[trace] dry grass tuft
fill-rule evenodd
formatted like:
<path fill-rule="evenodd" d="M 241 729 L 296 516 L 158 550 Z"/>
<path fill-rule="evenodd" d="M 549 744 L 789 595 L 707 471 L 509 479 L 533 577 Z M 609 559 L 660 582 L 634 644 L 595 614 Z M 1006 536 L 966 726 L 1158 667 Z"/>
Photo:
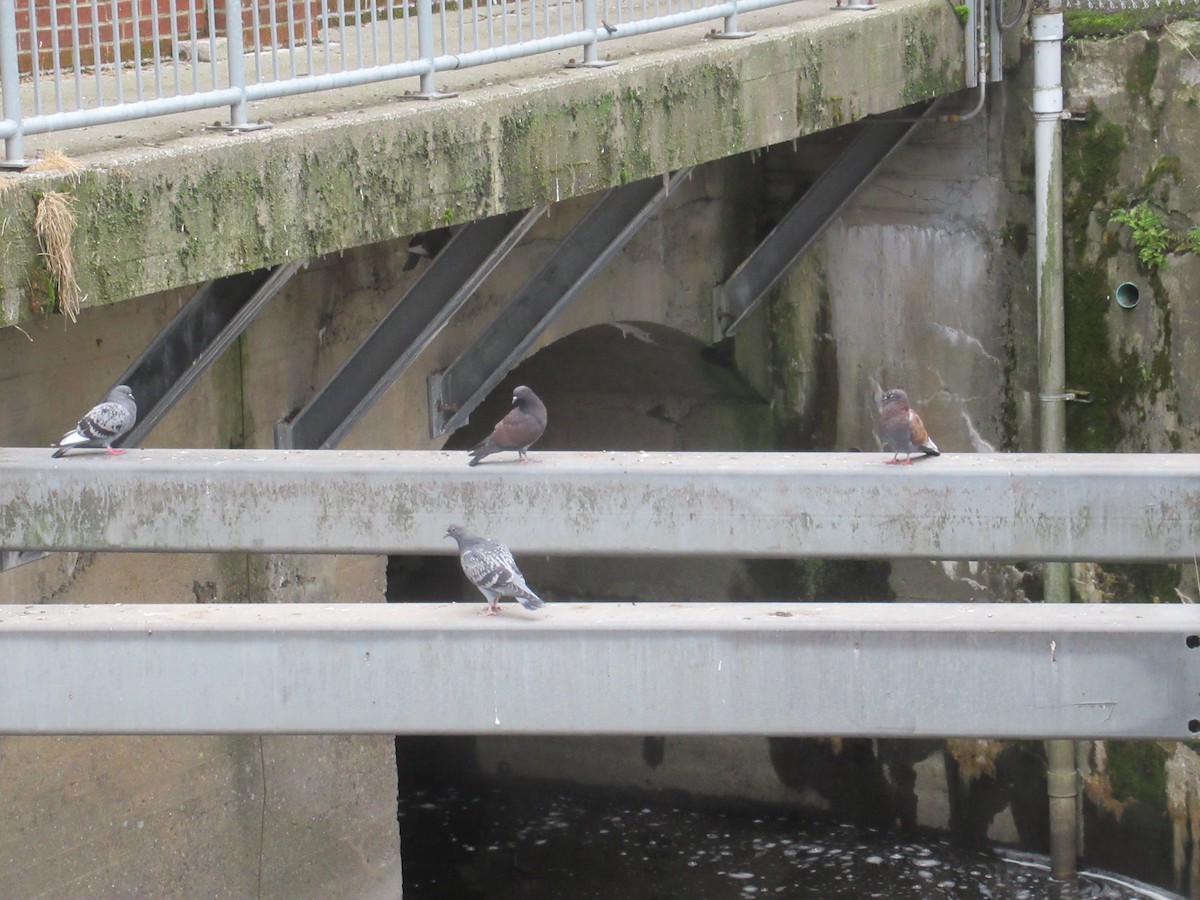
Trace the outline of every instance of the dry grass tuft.
<path fill-rule="evenodd" d="M 60 308 L 72 322 L 76 321 L 84 298 L 75 278 L 75 259 L 71 243 L 76 224 L 72 197 L 66 193 L 47 191 L 38 202 L 35 219 L 35 228 L 53 284 Z"/>
<path fill-rule="evenodd" d="M 40 158 L 26 168 L 25 172 L 59 172 L 70 175 L 77 183 L 83 170 L 83 166 L 64 152 L 57 149 L 47 149 Z"/>
<path fill-rule="evenodd" d="M 17 177 L 0 176 L 0 197 L 2 197 L 11 189 L 16 186 L 16 185 L 19 180 Z"/>

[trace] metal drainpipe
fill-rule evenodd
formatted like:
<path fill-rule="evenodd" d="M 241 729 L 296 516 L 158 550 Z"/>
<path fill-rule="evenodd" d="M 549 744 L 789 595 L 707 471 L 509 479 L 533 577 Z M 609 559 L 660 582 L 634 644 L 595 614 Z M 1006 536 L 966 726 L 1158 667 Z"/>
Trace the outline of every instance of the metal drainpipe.
<path fill-rule="evenodd" d="M 1063 110 L 1061 75 L 1062 10 L 1057 0 L 1051 0 L 1034 10 L 1030 21 L 1034 50 L 1034 78 L 1033 101 L 1035 156 L 1035 204 L 1041 450 L 1050 454 L 1065 451 L 1065 337 L 1063 299 L 1063 258 L 1061 129 Z M 1075 877 L 1077 866 L 1077 778 L 1074 743 L 1069 740 L 1047 740 L 1051 875 L 1064 881 Z M 1055 562 L 1045 565 L 1045 602 L 1070 602 L 1069 565 Z"/>

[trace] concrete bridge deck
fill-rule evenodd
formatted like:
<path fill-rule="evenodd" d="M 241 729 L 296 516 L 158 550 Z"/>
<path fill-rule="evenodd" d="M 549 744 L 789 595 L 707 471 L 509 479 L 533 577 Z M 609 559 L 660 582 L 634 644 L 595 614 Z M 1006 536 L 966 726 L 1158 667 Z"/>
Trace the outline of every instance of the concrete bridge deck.
<path fill-rule="evenodd" d="M 788 140 L 961 89 L 964 82 L 963 28 L 945 0 L 889 0 L 869 14 L 837 12 L 818 0 L 745 16 L 741 25 L 759 32 L 743 41 L 703 41 L 708 25 L 611 44 L 618 65 L 598 70 L 562 69 L 568 53 L 446 76 L 443 84 L 461 95 L 438 103 L 401 103 L 404 86 L 398 83 L 261 104 L 252 114 L 277 123 L 272 130 L 250 133 L 197 133 L 198 118 L 170 117 L 155 125 L 130 123 L 47 137 L 42 144 L 64 148 L 86 164 L 80 173 L 39 172 L 3 177 L 0 202 L 0 325 L 21 322 L 52 301 L 36 292 L 47 281 L 33 222 L 38 199 L 47 189 L 65 192 L 74 200 L 76 269 L 86 308 L 380 241 L 580 195 Z"/>
<path fill-rule="evenodd" d="M 233 733 L 520 734 L 739 734 L 925 737 L 1190 739 L 1200 732 L 1200 622 L 1192 606 L 1127 604 L 646 604 L 569 602 L 531 614 L 512 606 L 497 618 L 480 618 L 477 604 L 353 604 L 0 606 L 0 733 L 51 734 Z"/>

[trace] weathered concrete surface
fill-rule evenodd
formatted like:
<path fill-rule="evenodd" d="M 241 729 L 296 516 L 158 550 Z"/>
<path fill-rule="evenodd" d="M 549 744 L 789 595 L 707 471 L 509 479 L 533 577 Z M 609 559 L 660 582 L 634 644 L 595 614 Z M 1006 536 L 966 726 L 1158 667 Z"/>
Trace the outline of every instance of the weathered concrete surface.
<path fill-rule="evenodd" d="M 715 41 L 631 58 L 610 69 L 556 72 L 513 84 L 476 88 L 443 103 L 394 105 L 329 120 L 293 122 L 268 132 L 196 139 L 181 146 L 142 150 L 93 161 L 78 175 L 26 174 L 0 196 L 0 312 L 5 322 L 21 321 L 51 306 L 32 223 L 38 196 L 51 188 L 72 194 L 78 221 L 73 242 L 86 306 L 102 305 L 295 258 L 307 258 L 548 201 L 556 201 L 784 141 L 954 90 L 962 86 L 962 28 L 944 0 L 894 0 L 869 16 L 849 15 L 794 21 L 741 41 Z"/>
<path fill-rule="evenodd" d="M 372 773 L 390 764 L 390 742 L 349 737 L 223 737 L 191 738 L 155 737 L 74 738 L 64 737 L 7 737 L 0 739 L 0 761 L 6 772 L 5 826 L 0 831 L 0 867 L 7 897 L 155 896 L 160 897 L 399 897 L 400 869 L 393 792 L 381 791 Z M 389 817 L 393 823 L 390 837 L 377 823 Z"/>
<path fill-rule="evenodd" d="M 924 129 L 855 200 L 796 269 L 771 304 L 773 396 L 797 423 L 802 447 L 874 449 L 873 420 L 881 388 L 907 387 L 941 449 L 955 452 L 1035 448 L 1038 408 L 1033 278 L 1028 60 L 989 97 L 986 118 Z M 1157 267 L 1138 260 L 1134 229 L 1111 221 L 1112 214 L 1145 200 L 1177 237 L 1200 224 L 1198 108 L 1200 101 L 1200 22 L 1175 21 L 1167 28 L 1068 43 L 1064 50 L 1066 101 L 1087 120 L 1064 124 L 1068 385 L 1096 393 L 1095 404 L 1068 406 L 1070 448 L 1082 451 L 1195 451 L 1200 433 L 1196 298 L 1200 290 L 1200 255 L 1178 242 Z M 1200 782 L 1188 747 L 1130 743 L 1085 747 L 1086 847 L 1091 861 L 1197 895 L 1200 870 L 1189 869 L 1200 841 L 1194 810 Z M 1040 597 L 1041 583 L 1026 567 L 939 561 L 892 561 L 886 579 L 896 599 L 1020 600 Z M 1025 845 L 1039 845 L 1039 825 L 1016 805 L 1037 769 L 1033 759 L 992 766 L 958 764 L 947 821 L 958 825 L 1009 809 Z M 1076 565 L 1073 586 L 1082 600 L 1196 599 L 1198 571 L 1190 561 L 1181 566 Z M 772 153 L 767 162 L 782 194 L 808 169 L 808 160 Z M 1120 310 L 1112 296 L 1117 283 L 1137 281 L 1143 297 L 1135 311 Z M 1106 17 L 1120 30 L 1128 12 Z"/>
<path fill-rule="evenodd" d="M 1068 385 L 1096 392 L 1098 403 L 1068 407 L 1067 446 L 1092 452 L 1124 451 L 1185 452 L 1200 448 L 1200 327 L 1196 299 L 1200 294 L 1200 99 L 1200 25 L 1193 4 L 1177 11 L 1194 19 L 1171 22 L 1168 27 L 1072 42 L 1064 48 L 1064 88 L 1067 105 L 1087 112 L 1085 121 L 1064 126 L 1064 237 Z M 1087 852 L 1119 870 L 1171 886 L 1185 896 L 1200 897 L 1200 773 L 1194 744 L 1094 742 L 1082 746 Z M 1200 588 L 1200 569 L 1188 562 L 1178 567 L 1075 566 L 1073 586 L 1087 600 L 1110 601 L 1136 589 L 1163 602 L 1194 601 Z M 1160 259 L 1139 256 L 1147 235 L 1114 217 L 1143 205 L 1170 236 Z M 1126 281 L 1137 284 L 1141 300 L 1135 309 L 1122 309 L 1114 301 L 1115 287 Z M 1190 231 L 1193 242 L 1180 241 Z"/>

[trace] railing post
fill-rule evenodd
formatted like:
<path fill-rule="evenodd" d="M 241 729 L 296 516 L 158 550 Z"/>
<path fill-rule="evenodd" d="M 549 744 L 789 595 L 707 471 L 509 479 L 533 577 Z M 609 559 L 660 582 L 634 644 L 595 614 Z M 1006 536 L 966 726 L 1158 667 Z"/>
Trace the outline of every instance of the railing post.
<path fill-rule="evenodd" d="M 243 17 L 241 0 L 225 0 L 225 19 L 228 57 L 228 71 L 230 87 L 235 88 L 242 94 L 241 99 L 230 106 L 230 125 L 234 128 L 240 128 L 246 125 L 248 120 L 245 96 L 245 73 L 242 29 Z"/>
<path fill-rule="evenodd" d="M 433 0 L 417 0 L 418 56 L 429 65 L 428 71 L 421 74 L 418 93 L 406 95 L 416 99 L 441 99 L 457 96 L 457 92 L 438 92 L 436 85 L 434 34 L 432 15 Z"/>
<path fill-rule="evenodd" d="M 731 11 L 724 19 L 722 32 L 718 32 L 714 30 L 708 36 L 714 39 L 739 39 L 751 36 L 756 32 L 750 31 L 740 31 L 738 27 L 738 6 L 736 0 L 728 4 Z"/>
<path fill-rule="evenodd" d="M 4 119 L 16 124 L 16 132 L 5 140 L 5 157 L 1 168 L 23 168 L 28 164 L 23 155 L 23 126 L 20 99 L 19 68 L 17 53 L 17 38 L 14 0 L 0 0 L 0 91 L 3 100 L 2 109 Z M 37 52 L 35 46 L 31 52 Z"/>
<path fill-rule="evenodd" d="M 830 9 L 849 11 L 870 11 L 877 8 L 877 4 L 872 0 L 845 0 L 845 4 L 842 0 L 836 0 L 835 4 Z"/>
<path fill-rule="evenodd" d="M 583 21 L 585 29 L 593 33 L 592 40 L 584 46 L 584 65 L 595 65 L 598 61 L 598 43 L 595 33 L 599 23 L 596 6 L 596 0 L 583 0 Z"/>
<path fill-rule="evenodd" d="M 573 60 L 568 63 L 568 68 L 581 67 L 603 67 L 615 64 L 612 60 L 599 60 L 598 55 L 598 33 L 600 26 L 610 33 L 617 30 L 607 23 L 602 24 L 598 14 L 596 0 L 582 0 L 583 10 L 583 29 L 591 33 L 591 39 L 583 46 L 584 52 L 582 61 L 577 63 Z"/>
<path fill-rule="evenodd" d="M 225 22 L 229 86 L 238 90 L 241 94 L 241 99 L 230 105 L 230 123 L 223 128 L 232 131 L 250 131 L 271 128 L 269 123 L 248 123 L 248 102 L 245 98 L 245 90 L 246 84 L 243 35 L 243 16 L 242 0 L 225 0 Z"/>

